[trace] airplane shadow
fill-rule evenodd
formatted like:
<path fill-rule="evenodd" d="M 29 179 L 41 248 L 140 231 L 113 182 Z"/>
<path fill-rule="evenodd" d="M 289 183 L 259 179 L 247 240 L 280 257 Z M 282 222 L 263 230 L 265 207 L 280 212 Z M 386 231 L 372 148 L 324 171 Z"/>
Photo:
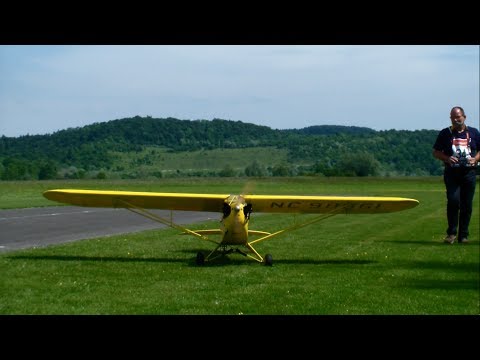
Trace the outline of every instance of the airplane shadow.
<path fill-rule="evenodd" d="M 377 261 L 370 260 L 350 259 L 336 259 L 338 260 L 328 259 L 323 260 L 321 259 L 311 259 L 307 258 L 297 259 L 277 259 L 273 258 L 273 265 L 278 264 L 300 264 L 323 265 L 327 264 L 334 265 L 343 265 L 347 264 L 358 265 L 363 265 L 367 264 L 376 263 Z M 238 254 L 229 254 L 231 255 L 222 256 L 210 262 L 205 263 L 203 266 L 208 267 L 216 266 L 233 265 L 245 264 L 246 261 L 255 263 L 255 261 L 242 256 Z M 206 255 L 210 253 L 211 250 L 199 249 L 191 249 L 189 250 L 183 250 L 180 252 L 188 253 L 192 253 L 194 258 L 198 252 L 202 252 Z M 196 267 L 195 261 L 192 262 Z"/>
<path fill-rule="evenodd" d="M 157 263 L 185 263 L 189 266 L 199 267 L 195 261 L 195 252 L 190 259 L 161 258 L 155 257 L 142 258 L 138 257 L 125 257 L 103 256 L 88 256 L 48 255 L 32 255 L 26 256 L 24 255 L 10 256 L 9 260 L 41 260 L 64 261 L 82 261 L 138 263 L 152 262 Z M 276 259 L 273 263 L 284 264 L 299 264 L 322 265 L 362 265 L 374 263 L 377 261 L 367 260 L 357 260 L 353 259 L 337 260 L 299 259 Z M 237 255 L 231 256 L 222 256 L 210 262 L 205 263 L 202 267 L 211 267 L 233 265 L 239 265 L 247 263 L 256 264 L 252 260 L 241 257 Z"/>
<path fill-rule="evenodd" d="M 19 260 L 43 260 L 66 261 L 86 261 L 109 262 L 173 262 L 185 262 L 185 259 L 161 258 L 152 257 L 146 258 L 134 257 L 94 256 L 79 256 L 57 255 L 31 255 L 27 256 L 21 255 L 11 256 L 8 258 L 11 260 L 21 259 Z"/>

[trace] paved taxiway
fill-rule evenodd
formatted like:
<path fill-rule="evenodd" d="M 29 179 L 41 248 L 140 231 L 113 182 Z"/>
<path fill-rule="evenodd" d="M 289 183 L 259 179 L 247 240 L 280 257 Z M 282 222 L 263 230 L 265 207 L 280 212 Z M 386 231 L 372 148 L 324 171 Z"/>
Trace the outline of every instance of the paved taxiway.
<path fill-rule="evenodd" d="M 35 208 L 22 209 L 0 210 L 0 252 L 9 251 L 33 247 L 40 247 L 48 245 L 116 234 L 136 232 L 156 228 L 165 228 L 166 226 L 124 209 L 102 208 L 92 208 L 68 206 Z M 221 213 L 178 211 L 171 212 L 167 210 L 148 210 L 158 215 L 170 219 L 171 213 L 173 221 L 179 224 L 191 224 L 196 222 L 220 219 Z"/>

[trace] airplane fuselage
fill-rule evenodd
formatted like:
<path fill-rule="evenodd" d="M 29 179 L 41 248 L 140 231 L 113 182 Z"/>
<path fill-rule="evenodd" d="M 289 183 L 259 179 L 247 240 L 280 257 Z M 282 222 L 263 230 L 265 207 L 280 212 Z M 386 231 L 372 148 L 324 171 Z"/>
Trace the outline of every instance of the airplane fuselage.
<path fill-rule="evenodd" d="M 249 213 L 244 199 L 240 196 L 230 196 L 225 200 L 224 207 L 224 216 L 221 222 L 222 238 L 222 244 L 229 245 L 243 245 L 247 243 L 248 239 L 248 231 Z"/>

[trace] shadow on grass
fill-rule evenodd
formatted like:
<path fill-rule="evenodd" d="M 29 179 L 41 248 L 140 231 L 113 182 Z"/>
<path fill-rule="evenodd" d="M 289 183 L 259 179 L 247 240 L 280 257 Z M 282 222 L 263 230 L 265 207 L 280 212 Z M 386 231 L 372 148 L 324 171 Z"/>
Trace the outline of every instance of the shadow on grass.
<path fill-rule="evenodd" d="M 480 242 L 476 240 L 469 240 L 469 244 L 460 244 L 456 243 L 452 244 L 446 244 L 443 242 L 443 238 L 438 240 L 389 240 L 381 241 L 383 240 L 378 240 L 376 241 L 385 243 L 406 244 L 412 244 L 426 246 L 439 246 L 448 247 L 453 245 L 454 246 L 460 246 L 464 247 L 477 246 L 480 244 Z"/>
<path fill-rule="evenodd" d="M 185 259 L 165 258 L 156 258 L 151 257 L 147 258 L 133 257 L 97 256 L 85 256 L 63 255 L 21 255 L 19 256 L 12 256 L 8 258 L 11 260 L 42 260 L 65 261 L 86 261 L 109 262 L 173 262 L 185 262 Z"/>
<path fill-rule="evenodd" d="M 278 264 L 299 264 L 322 265 L 344 265 L 348 264 L 355 265 L 362 265 L 376 263 L 377 261 L 370 260 L 350 259 L 311 259 L 307 258 L 295 259 L 277 259 L 273 258 L 273 265 Z M 206 262 L 203 266 L 208 267 L 217 266 L 245 264 L 247 262 L 256 263 L 256 261 L 248 258 L 239 254 L 230 254 L 228 255 L 219 257 L 210 262 Z M 191 249 L 189 250 L 180 250 L 184 253 L 192 253 L 195 257 L 198 252 L 202 252 L 206 257 L 210 252 L 212 250 L 198 249 Z M 257 262 L 260 266 L 264 264 Z M 194 260 L 192 263 L 197 266 Z"/>
<path fill-rule="evenodd" d="M 349 259 L 341 260 L 329 260 L 307 259 L 278 259 L 273 261 L 273 268 L 277 264 L 286 264 L 309 265 L 363 265 L 373 263 L 376 261 L 364 260 L 353 260 Z M 235 265 L 245 265 L 249 263 L 253 265 L 265 266 L 263 263 L 257 262 L 251 259 L 242 258 L 237 256 L 236 258 L 228 256 L 224 256 L 216 259 L 210 262 L 206 262 L 202 267 L 213 267 Z M 191 266 L 197 266 L 194 259 L 190 263 Z"/>
<path fill-rule="evenodd" d="M 8 257 L 11 260 L 41 260 L 64 261 L 85 261 L 108 262 L 124 262 L 128 263 L 143 262 L 168 263 L 185 263 L 191 266 L 199 267 L 195 261 L 195 257 L 193 254 L 191 259 L 162 258 L 152 257 L 145 258 L 135 257 L 94 256 L 62 255 L 20 255 Z M 337 260 L 299 259 L 277 259 L 273 263 L 284 264 L 299 264 L 322 265 L 363 265 L 377 262 L 370 260 L 357 260 L 353 259 Z M 202 267 L 210 267 L 232 265 L 242 265 L 248 263 L 263 265 L 259 262 L 249 259 L 236 255 L 219 257 L 210 262 L 205 263 Z"/>
<path fill-rule="evenodd" d="M 400 261 L 396 262 L 395 266 L 400 266 L 404 268 L 417 269 L 421 270 L 425 269 L 454 272 L 471 272 L 479 274 L 480 270 L 480 262 L 463 262 L 451 263 L 447 261 L 417 261 L 413 260 L 411 261 Z"/>
<path fill-rule="evenodd" d="M 435 289 L 450 290 L 454 291 L 463 290 L 474 290 L 479 291 L 480 287 L 478 280 L 472 279 L 473 280 L 459 279 L 448 280 L 434 279 L 407 279 L 401 287 L 407 286 L 413 288 L 426 290 Z"/>

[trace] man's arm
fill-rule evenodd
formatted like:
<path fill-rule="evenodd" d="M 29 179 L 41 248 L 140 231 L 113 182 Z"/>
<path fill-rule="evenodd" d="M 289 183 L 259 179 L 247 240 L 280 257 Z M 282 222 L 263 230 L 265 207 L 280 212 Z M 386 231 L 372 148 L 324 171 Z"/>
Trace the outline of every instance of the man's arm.
<path fill-rule="evenodd" d="M 469 160 L 469 164 L 473 166 L 475 166 L 479 161 L 480 163 L 480 151 L 477 151 L 477 152 L 475 156 L 470 158 Z"/>
<path fill-rule="evenodd" d="M 470 159 L 469 158 L 470 165 L 474 166 L 478 164 L 480 161 L 480 133 L 477 128 L 477 130 L 475 132 L 476 148 L 476 152 L 475 156 Z"/>
<path fill-rule="evenodd" d="M 434 157 L 438 159 L 451 166 L 459 162 L 459 160 L 457 157 L 453 156 L 449 156 L 447 155 L 443 152 L 439 150 L 433 149 L 433 151 L 432 153 Z M 479 157 L 480 153 L 477 153 L 477 157 L 478 155 Z"/>

